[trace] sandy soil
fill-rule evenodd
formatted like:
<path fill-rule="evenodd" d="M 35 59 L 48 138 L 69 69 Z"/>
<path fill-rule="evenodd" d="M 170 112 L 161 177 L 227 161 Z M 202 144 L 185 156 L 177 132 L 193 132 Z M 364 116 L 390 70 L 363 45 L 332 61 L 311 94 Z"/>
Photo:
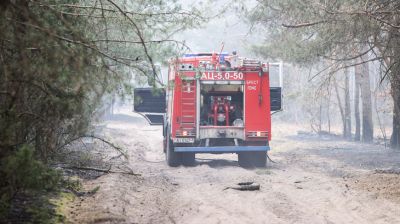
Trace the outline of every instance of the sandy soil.
<path fill-rule="evenodd" d="M 100 186 L 99 191 L 92 196 L 77 198 L 68 209 L 67 220 L 73 223 L 400 223 L 400 181 L 398 169 L 400 169 L 400 152 L 386 149 L 382 146 L 357 144 L 327 137 L 322 139 L 311 135 L 298 135 L 296 128 L 281 124 L 274 124 L 274 138 L 271 143 L 272 149 L 270 156 L 276 163 L 270 162 L 266 169 L 244 169 L 238 166 L 237 156 L 233 154 L 213 155 L 196 155 L 197 165 L 193 167 L 185 167 L 171 168 L 166 165 L 162 148 L 162 133 L 160 127 L 147 125 L 141 117 L 132 113 L 126 112 L 115 116 L 113 120 L 107 122 L 104 132 L 107 137 L 126 149 L 129 155 L 129 165 L 136 172 L 142 175 L 138 177 L 122 174 L 107 174 L 93 180 L 84 181 L 85 190 Z M 260 191 L 239 191 L 225 188 L 244 181 L 255 181 L 261 185 Z"/>

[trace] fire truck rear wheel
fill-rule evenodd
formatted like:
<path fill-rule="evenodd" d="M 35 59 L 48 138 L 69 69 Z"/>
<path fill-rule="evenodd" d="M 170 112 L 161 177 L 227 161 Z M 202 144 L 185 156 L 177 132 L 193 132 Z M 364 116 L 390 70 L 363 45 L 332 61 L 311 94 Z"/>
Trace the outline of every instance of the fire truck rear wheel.
<path fill-rule="evenodd" d="M 182 164 L 185 166 L 194 166 L 195 164 L 195 153 L 182 153 Z"/>
<path fill-rule="evenodd" d="M 181 155 L 178 153 L 174 151 L 174 145 L 169 136 L 169 133 L 167 133 L 166 146 L 166 159 L 168 166 L 175 167 L 179 166 L 181 162 Z"/>
<path fill-rule="evenodd" d="M 266 152 L 262 151 L 264 152 L 254 152 L 253 155 L 254 156 L 253 161 L 253 165 L 256 167 L 258 167 L 263 168 L 261 167 L 266 167 L 267 159 L 267 152 L 265 151 Z"/>
<path fill-rule="evenodd" d="M 249 152 L 241 152 L 239 153 L 238 154 L 238 160 L 239 166 L 246 168 L 250 168 L 252 167 L 251 156 Z"/>
<path fill-rule="evenodd" d="M 266 165 L 267 160 L 267 156 L 266 152 L 240 152 L 242 153 L 238 153 L 238 162 L 241 167 L 249 168 L 256 167 L 265 167 Z"/>

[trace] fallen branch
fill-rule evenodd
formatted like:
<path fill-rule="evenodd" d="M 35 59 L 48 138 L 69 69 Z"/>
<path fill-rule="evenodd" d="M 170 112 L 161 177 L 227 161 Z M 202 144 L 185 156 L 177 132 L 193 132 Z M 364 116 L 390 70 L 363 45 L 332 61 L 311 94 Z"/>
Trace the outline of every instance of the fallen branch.
<path fill-rule="evenodd" d="M 69 188 L 65 189 L 65 191 L 73 193 L 74 195 L 79 197 L 86 196 L 90 196 L 95 194 L 100 188 L 100 186 L 96 186 L 96 187 L 89 191 L 78 191 L 72 188 Z"/>
<path fill-rule="evenodd" d="M 81 137 L 86 137 L 96 139 L 101 141 L 107 144 L 115 149 L 121 153 L 125 158 L 126 159 L 128 159 L 128 157 L 124 151 L 123 150 L 123 149 L 115 145 L 111 142 L 104 139 L 100 137 L 92 135 L 86 135 Z"/>
<path fill-rule="evenodd" d="M 69 169 L 87 170 L 94 171 L 108 173 L 116 173 L 132 175 L 137 176 L 141 176 L 141 174 L 133 173 L 133 171 L 126 172 L 122 171 L 115 171 L 111 170 L 111 166 L 110 165 L 109 169 L 104 169 L 92 167 L 82 167 L 74 166 L 70 166 L 68 167 L 64 167 L 62 168 Z"/>
<path fill-rule="evenodd" d="M 236 185 L 238 186 L 233 186 L 227 187 L 224 189 L 223 190 L 231 189 L 243 191 L 251 191 L 260 190 L 260 185 L 256 183 L 252 182 L 241 182 Z"/>
<path fill-rule="evenodd" d="M 60 150 L 61 149 L 75 141 L 79 140 L 83 138 L 91 138 L 99 140 L 107 144 L 118 151 L 122 155 L 123 155 L 125 159 L 128 159 L 128 155 L 123 151 L 123 149 L 117 146 L 111 142 L 104 139 L 100 137 L 92 135 L 85 135 L 77 137 L 73 139 L 72 139 L 69 141 L 58 147 L 56 151 Z"/>
<path fill-rule="evenodd" d="M 398 174 L 396 175 L 400 174 L 400 170 L 392 169 L 385 169 L 387 170 L 383 169 L 384 170 L 380 169 L 375 169 L 374 173 L 377 174 Z"/>

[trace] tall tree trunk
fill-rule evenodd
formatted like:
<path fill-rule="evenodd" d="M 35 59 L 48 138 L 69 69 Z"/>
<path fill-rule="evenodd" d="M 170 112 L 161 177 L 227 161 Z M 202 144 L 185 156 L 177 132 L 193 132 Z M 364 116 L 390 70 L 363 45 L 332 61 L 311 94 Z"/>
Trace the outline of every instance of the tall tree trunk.
<path fill-rule="evenodd" d="M 393 130 L 390 141 L 390 146 L 393 148 L 400 149 L 400 88 L 399 90 L 400 84 L 400 80 L 394 80 L 396 79 L 400 79 L 400 77 L 393 77 L 391 83 L 391 92 L 393 99 L 394 104 L 393 113 Z"/>
<path fill-rule="evenodd" d="M 328 132 L 330 135 L 331 131 L 331 120 L 330 113 L 331 97 L 331 87 L 328 87 L 328 100 L 327 111 L 328 127 Z"/>
<path fill-rule="evenodd" d="M 372 110 L 372 106 L 371 91 L 370 82 L 369 67 L 368 63 L 365 63 L 360 66 L 362 66 L 361 87 L 362 109 L 362 141 L 365 142 L 373 142 L 373 129 Z"/>
<path fill-rule="evenodd" d="M 343 129 L 343 137 L 345 137 L 346 124 L 344 112 L 342 102 L 341 104 L 340 94 L 338 89 L 338 85 L 336 80 L 334 80 L 334 86 L 336 94 L 337 100 L 338 105 L 342 121 Z"/>
<path fill-rule="evenodd" d="M 360 81 L 361 74 L 361 70 L 360 65 L 356 65 L 358 66 L 355 66 L 355 77 L 354 104 L 355 124 L 355 135 L 354 139 L 355 141 L 359 141 L 361 140 L 361 136 L 360 113 L 359 107 L 360 93 L 360 87 L 361 79 Z"/>
<path fill-rule="evenodd" d="M 398 29 L 393 29 L 393 27 L 390 31 L 389 36 L 395 36 L 389 44 L 389 48 L 391 48 L 394 58 L 386 58 L 385 62 L 387 66 L 393 67 L 389 72 L 390 77 L 391 91 L 392 96 L 394 105 L 393 112 L 393 130 L 392 135 L 390 140 L 390 144 L 392 148 L 400 149 L 400 61 L 399 63 L 400 55 L 400 40 L 398 37 Z M 400 25 L 400 18 L 397 14 L 392 18 L 394 18 L 393 24 Z"/>
<path fill-rule="evenodd" d="M 400 64 L 395 62 L 389 62 L 391 63 L 386 63 L 388 64 L 393 63 L 390 73 L 391 94 L 393 99 L 394 106 L 393 111 L 393 129 L 390 141 L 390 145 L 391 147 L 396 149 L 400 149 Z M 393 51 L 395 58 L 399 59 L 400 57 L 400 48 L 397 46 L 400 46 L 400 40 L 396 39 L 393 44 L 396 46 Z M 399 24 L 400 22 L 397 22 L 400 20 L 398 17 L 396 23 Z"/>
<path fill-rule="evenodd" d="M 385 57 L 384 60 L 387 67 L 392 69 L 388 71 L 390 81 L 391 89 L 391 93 L 393 101 L 393 129 L 390 141 L 390 146 L 396 149 L 400 149 L 400 61 L 399 63 L 400 55 L 400 40 L 398 37 L 398 29 L 393 27 L 389 30 L 388 35 L 389 41 L 387 46 L 385 50 L 388 49 L 392 51 L 388 54 L 394 57 Z M 391 23 L 397 26 L 400 25 L 400 18 L 397 14 L 392 17 L 394 19 Z"/>
<path fill-rule="evenodd" d="M 351 130 L 351 117 L 350 98 L 349 79 L 349 74 L 348 69 L 345 69 L 345 92 L 345 96 L 344 115 L 344 120 L 345 118 L 344 127 L 344 138 L 351 140 L 352 135 Z"/>
<path fill-rule="evenodd" d="M 319 114 L 319 120 L 318 129 L 318 133 L 321 133 L 322 131 L 322 97 L 320 101 Z"/>
<path fill-rule="evenodd" d="M 15 26 L 14 35 L 17 48 L 16 58 L 18 58 L 19 65 L 21 68 L 26 68 L 28 64 L 27 61 L 26 47 L 26 43 L 24 40 L 25 35 L 27 32 L 27 27 L 24 23 L 28 21 L 29 1 L 17 0 L 15 3 L 15 21 L 19 21 L 21 23 L 14 22 L 14 28 Z M 13 109 L 16 114 L 23 114 L 26 110 L 27 101 L 28 97 L 28 89 L 27 85 L 21 84 L 15 84 L 19 87 L 16 88 L 13 86 L 15 89 L 15 95 L 16 99 L 15 101 L 15 105 Z M 15 131 L 15 140 L 16 144 L 24 143 L 28 134 L 28 121 L 24 122 L 21 118 L 16 126 Z M 26 74 L 23 69 L 15 71 L 15 76 L 22 80 L 28 79 Z"/>

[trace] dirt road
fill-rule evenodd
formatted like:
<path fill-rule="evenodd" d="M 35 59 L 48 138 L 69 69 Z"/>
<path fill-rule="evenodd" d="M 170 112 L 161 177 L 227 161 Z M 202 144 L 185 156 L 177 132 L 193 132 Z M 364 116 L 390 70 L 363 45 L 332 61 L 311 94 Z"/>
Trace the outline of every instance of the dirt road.
<path fill-rule="evenodd" d="M 274 138 L 271 144 L 272 150 L 269 156 L 277 163 L 269 163 L 267 169 L 244 169 L 238 166 L 237 156 L 233 154 L 217 155 L 196 155 L 197 163 L 196 167 L 185 167 L 171 168 L 166 165 L 162 151 L 162 137 L 161 128 L 147 125 L 142 118 L 134 114 L 126 113 L 117 115 L 109 122 L 104 130 L 107 136 L 128 151 L 130 168 L 143 176 L 136 177 L 122 174 L 109 174 L 84 182 L 85 189 L 90 189 L 100 185 L 99 191 L 94 196 L 78 198 L 68 210 L 67 220 L 74 223 L 308 223 L 400 223 L 400 177 L 397 171 L 400 165 L 400 152 L 392 151 L 376 145 L 358 145 L 353 143 L 330 139 L 318 139 L 313 136 L 299 136 L 296 129 L 281 125 L 274 124 Z M 243 181 L 254 181 L 262 186 L 259 191 L 239 191 L 225 188 Z M 388 174 L 387 169 L 395 172 Z"/>

